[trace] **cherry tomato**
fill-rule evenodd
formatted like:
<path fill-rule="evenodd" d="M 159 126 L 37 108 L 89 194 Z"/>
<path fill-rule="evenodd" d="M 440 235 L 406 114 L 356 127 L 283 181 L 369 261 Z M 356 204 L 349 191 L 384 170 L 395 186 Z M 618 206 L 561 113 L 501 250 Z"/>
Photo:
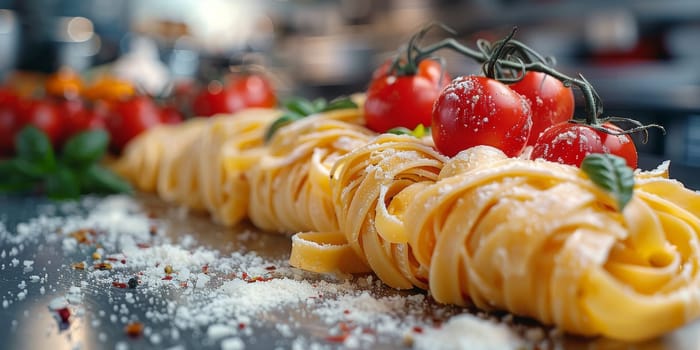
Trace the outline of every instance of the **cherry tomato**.
<path fill-rule="evenodd" d="M 0 156 L 6 155 L 11 155 L 14 151 L 14 141 L 15 135 L 21 126 L 18 110 L 20 99 L 18 95 L 11 89 L 6 87 L 0 87 Z"/>
<path fill-rule="evenodd" d="M 80 132 L 99 129 L 106 129 L 106 115 L 98 109 L 92 108 L 83 108 L 70 116 L 70 117 L 66 119 L 66 139 L 71 137 Z"/>
<path fill-rule="evenodd" d="M 532 126 L 531 135 L 526 145 L 533 145 L 539 136 L 544 130 L 553 125 L 570 120 L 573 116 L 574 108 L 574 96 L 572 90 L 564 85 L 561 81 L 544 73 L 531 71 L 526 74 L 523 79 L 508 86 L 513 90 L 524 96 L 530 102 L 532 114 Z"/>
<path fill-rule="evenodd" d="M 161 121 L 166 124 L 175 124 L 179 123 L 183 121 L 183 117 L 176 107 L 170 105 L 162 106 L 160 111 Z"/>
<path fill-rule="evenodd" d="M 119 151 L 133 138 L 150 128 L 162 123 L 160 109 L 150 97 L 144 96 L 135 96 L 131 98 L 111 105 L 111 112 L 106 121 L 107 129 L 110 135 L 112 150 Z"/>
<path fill-rule="evenodd" d="M 49 100 L 41 100 L 35 99 L 25 101 L 19 106 L 20 121 L 22 125 L 31 125 L 35 126 L 44 132 L 50 140 L 54 147 L 58 146 L 62 140 L 64 132 L 60 109 Z"/>
<path fill-rule="evenodd" d="M 431 122 L 432 107 L 442 88 L 449 83 L 449 77 L 438 62 L 433 60 L 423 60 L 418 65 L 417 73 L 410 75 L 397 75 L 389 71 L 390 63 L 385 63 L 376 70 L 367 92 L 367 96 L 364 106 L 365 119 L 367 127 L 378 132 L 384 132 L 396 127 L 402 127 L 413 129 L 420 125 L 429 126 Z"/>
<path fill-rule="evenodd" d="M 479 76 L 464 76 L 455 79 L 442 91 L 435 103 L 432 115 L 432 136 L 438 150 L 447 156 L 453 156 L 465 149 L 479 145 L 489 145 L 500 149 L 507 155 L 511 157 L 518 155 L 523 151 L 530 133 L 532 123 L 530 106 L 525 98 L 497 80 Z"/>
<path fill-rule="evenodd" d="M 629 135 L 613 135 L 594 129 L 587 125 L 563 122 L 550 127 L 540 136 L 535 144 L 531 155 L 532 159 L 540 158 L 555 162 L 577 166 L 578 167 L 586 156 L 593 153 L 607 153 L 616 155 L 625 159 L 629 167 L 636 169 L 638 158 L 635 144 Z M 618 127 L 609 123 L 604 123 L 602 127 L 615 131 L 621 131 Z"/>
<path fill-rule="evenodd" d="M 277 103 L 274 87 L 272 85 L 267 79 L 260 75 L 254 74 L 246 74 L 244 75 L 238 75 L 230 78 L 227 87 L 228 90 L 233 91 L 234 95 L 242 96 L 244 103 L 247 108 L 254 107 L 270 108 L 274 107 Z"/>
<path fill-rule="evenodd" d="M 196 116 L 211 116 L 216 114 L 229 113 L 234 113 L 246 108 L 257 107 L 265 107 L 270 108 L 275 106 L 277 102 L 273 87 L 263 76 L 252 74 L 233 77 L 225 84 L 215 80 L 210 82 L 205 88 L 200 91 L 195 98 L 193 104 L 193 111 Z"/>

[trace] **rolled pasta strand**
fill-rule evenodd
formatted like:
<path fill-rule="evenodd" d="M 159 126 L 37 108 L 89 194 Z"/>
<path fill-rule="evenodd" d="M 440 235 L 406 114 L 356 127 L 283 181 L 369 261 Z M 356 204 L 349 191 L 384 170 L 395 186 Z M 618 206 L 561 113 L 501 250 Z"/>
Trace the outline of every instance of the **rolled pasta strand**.
<path fill-rule="evenodd" d="M 250 190 L 246 173 L 266 152 L 264 145 L 264 135 L 269 125 L 282 113 L 278 110 L 270 109 L 248 109 L 231 116 L 214 117 L 207 126 L 198 140 L 192 144 L 185 156 L 189 161 L 186 169 L 180 169 L 180 171 L 196 171 L 197 193 L 202 206 L 212 215 L 214 221 L 227 226 L 235 225 L 246 217 Z M 182 202 L 186 202 L 186 198 L 194 193 L 184 190 L 180 193 Z"/>
<path fill-rule="evenodd" d="M 131 182 L 140 190 L 147 192 L 153 192 L 157 190 L 163 194 L 165 199 L 171 195 L 172 187 L 177 178 L 170 178 L 162 184 L 159 183 L 164 171 L 168 173 L 176 156 L 191 143 L 197 139 L 202 130 L 206 127 L 205 119 L 193 119 L 185 123 L 174 125 L 159 125 L 139 135 L 128 143 L 121 155 L 114 163 L 110 164 L 111 169 Z"/>
<path fill-rule="evenodd" d="M 513 159 L 483 155 L 494 151 L 486 147 L 476 147 L 462 153 L 446 164 L 439 180 L 418 192 L 404 214 L 409 243 L 419 264 L 429 269 L 429 290 L 439 302 L 463 305 L 473 303 L 483 309 L 500 309 L 535 318 L 546 324 L 554 324 L 569 332 L 585 335 L 604 335 L 615 339 L 640 340 L 655 337 L 700 316 L 700 280 L 698 272 L 700 222 L 697 211 L 700 195 L 671 180 L 660 178 L 647 179 L 637 186 L 632 200 L 621 214 L 610 195 L 600 190 L 577 168 L 548 162 Z M 657 195 L 670 189 L 675 193 L 669 200 Z"/>
<path fill-rule="evenodd" d="M 251 195 L 248 212 L 250 220 L 258 227 L 265 230 L 290 233 L 302 231 L 338 231 L 338 224 L 330 196 L 330 169 L 339 157 L 367 143 L 373 133 L 358 124 L 361 117 L 359 109 L 345 109 L 311 116 L 287 125 L 278 130 L 268 144 L 266 153 L 247 173 L 251 188 Z"/>
<path fill-rule="evenodd" d="M 340 229 L 345 235 L 348 243 L 353 249 L 372 269 L 382 281 L 395 288 L 427 287 L 427 271 L 416 263 L 411 248 L 407 245 L 408 237 L 403 224 L 405 208 L 414 200 L 413 195 L 427 184 L 436 180 L 446 158 L 415 137 L 385 134 L 379 136 L 369 144 L 352 152 L 338 161 L 333 169 L 331 185 L 334 205 L 339 221 Z"/>

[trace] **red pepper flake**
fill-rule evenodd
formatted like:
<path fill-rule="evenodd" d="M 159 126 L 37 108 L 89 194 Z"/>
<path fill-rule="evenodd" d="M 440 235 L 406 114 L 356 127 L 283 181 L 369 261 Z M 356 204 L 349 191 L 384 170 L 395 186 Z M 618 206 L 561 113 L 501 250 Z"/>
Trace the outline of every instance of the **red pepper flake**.
<path fill-rule="evenodd" d="M 173 278 L 173 276 L 171 275 L 166 275 L 166 276 L 161 279 L 164 280 L 172 280 Z"/>
<path fill-rule="evenodd" d="M 189 287 L 188 286 L 188 284 L 185 280 L 185 282 L 181 282 L 180 285 L 180 287 L 185 288 Z"/>
<path fill-rule="evenodd" d="M 347 333 L 351 331 L 354 327 L 344 322 L 340 322 L 339 324 L 339 328 L 343 333 Z"/>
<path fill-rule="evenodd" d="M 244 280 L 248 283 L 263 282 L 264 282 L 272 280 L 272 278 L 271 277 L 267 277 L 257 276 L 255 277 Z"/>
<path fill-rule="evenodd" d="M 71 315 L 71 312 L 69 308 L 65 307 L 62 308 L 57 310 L 56 311 L 62 322 L 67 323 L 69 322 L 69 319 Z"/>
<path fill-rule="evenodd" d="M 418 333 L 423 333 L 423 328 L 419 326 L 414 326 L 412 329 L 413 332 Z"/>
<path fill-rule="evenodd" d="M 243 272 L 241 276 L 241 279 L 246 280 L 248 279 L 248 274 L 245 272 Z"/>
<path fill-rule="evenodd" d="M 346 315 L 350 314 L 350 310 L 346 309 L 342 312 Z"/>
<path fill-rule="evenodd" d="M 121 264 L 126 264 L 126 259 L 122 259 L 120 260 Z"/>
<path fill-rule="evenodd" d="M 137 247 L 143 249 L 149 248 L 152 246 L 148 243 L 136 243 Z"/>
<path fill-rule="evenodd" d="M 325 339 L 330 342 L 341 343 L 342 343 L 348 338 L 349 334 L 339 334 L 341 335 L 337 335 L 327 336 Z"/>
<path fill-rule="evenodd" d="M 104 262 L 93 265 L 95 266 L 94 267 L 94 268 L 100 270 L 111 270 L 112 268 L 112 264 Z"/>
<path fill-rule="evenodd" d="M 202 273 L 207 274 L 209 274 L 209 265 L 206 265 L 202 266 Z"/>
<path fill-rule="evenodd" d="M 128 287 L 127 283 L 117 281 L 113 281 L 112 284 L 112 286 L 117 288 L 126 289 Z"/>
<path fill-rule="evenodd" d="M 240 330 L 242 330 L 246 328 L 246 324 L 241 322 L 241 323 L 238 324 L 239 331 Z"/>
<path fill-rule="evenodd" d="M 376 331 L 370 328 L 366 328 L 366 327 L 362 329 L 362 333 L 365 334 L 375 334 L 376 332 Z"/>
<path fill-rule="evenodd" d="M 107 257 L 103 260 L 105 260 L 109 261 L 114 262 L 118 261 L 118 259 L 114 257 Z"/>
<path fill-rule="evenodd" d="M 88 239 L 88 235 L 93 236 L 96 234 L 95 230 L 93 229 L 80 229 L 70 233 L 69 235 L 75 239 L 78 243 L 83 244 L 87 244 L 92 242 L 92 241 L 89 237 Z"/>
<path fill-rule="evenodd" d="M 144 326 L 141 322 L 130 322 L 125 326 L 124 330 L 127 335 L 131 337 L 137 337 L 141 336 L 143 332 Z"/>
<path fill-rule="evenodd" d="M 276 266 L 272 265 L 268 266 L 264 268 L 269 271 L 273 271 L 277 269 Z"/>
<path fill-rule="evenodd" d="M 85 268 L 85 263 L 83 262 L 76 262 L 78 263 L 73 263 L 71 264 L 71 268 L 75 270 L 84 270 Z"/>

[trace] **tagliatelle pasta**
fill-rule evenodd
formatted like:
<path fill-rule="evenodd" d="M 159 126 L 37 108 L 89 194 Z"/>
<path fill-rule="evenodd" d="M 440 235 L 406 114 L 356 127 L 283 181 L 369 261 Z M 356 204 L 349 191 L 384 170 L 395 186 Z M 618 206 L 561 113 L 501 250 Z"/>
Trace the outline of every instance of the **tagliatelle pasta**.
<path fill-rule="evenodd" d="M 329 180 L 331 167 L 339 157 L 367 143 L 372 135 L 371 132 L 357 124 L 361 116 L 357 109 L 346 109 L 308 117 L 293 123 L 279 130 L 268 145 L 266 154 L 247 172 L 251 188 L 249 207 L 249 217 L 256 226 L 269 231 L 292 232 L 313 230 L 320 231 L 338 231 L 338 224 L 330 196 Z"/>
<path fill-rule="evenodd" d="M 281 112 L 273 110 L 250 110 L 234 115 L 153 129 L 132 142 L 114 167 L 144 191 L 156 191 L 166 200 L 209 211 L 217 221 L 230 226 L 246 217 L 263 230 L 298 234 L 292 238 L 291 265 L 317 272 L 373 272 L 392 288 L 426 288 L 438 302 L 502 310 L 529 317 L 576 334 L 599 335 L 626 340 L 640 340 L 658 336 L 700 316 L 700 195 L 665 177 L 663 172 L 637 173 L 633 198 L 621 213 L 613 196 L 596 186 L 579 168 L 549 162 L 509 158 L 497 149 L 485 146 L 475 147 L 448 158 L 436 152 L 428 140 L 388 134 L 376 135 L 362 126 L 360 110 L 351 109 L 313 115 L 280 128 L 266 144 L 264 131 Z"/>

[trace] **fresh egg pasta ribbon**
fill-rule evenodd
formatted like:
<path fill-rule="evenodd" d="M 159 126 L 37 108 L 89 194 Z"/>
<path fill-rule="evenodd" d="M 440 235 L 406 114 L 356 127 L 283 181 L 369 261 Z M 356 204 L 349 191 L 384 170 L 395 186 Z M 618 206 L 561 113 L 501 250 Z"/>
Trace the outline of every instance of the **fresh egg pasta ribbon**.
<path fill-rule="evenodd" d="M 488 147 L 475 147 L 460 154 L 446 163 L 438 181 L 417 193 L 404 215 L 410 245 L 419 264 L 429 269 L 429 289 L 437 301 L 460 305 L 474 304 L 482 309 L 500 309 L 535 318 L 546 324 L 553 324 L 569 332 L 585 335 L 603 335 L 617 339 L 636 341 L 655 337 L 680 326 L 700 316 L 700 281 L 698 271 L 700 255 L 700 194 L 686 189 L 678 182 L 659 177 L 644 179 L 637 184 L 633 198 L 621 214 L 617 211 L 612 197 L 598 188 L 577 168 L 544 161 L 533 161 L 508 158 Z"/>
<path fill-rule="evenodd" d="M 403 223 L 405 209 L 413 199 L 413 195 L 427 184 L 435 181 L 446 158 L 424 142 L 412 136 L 385 134 L 377 137 L 370 143 L 339 159 L 332 171 L 331 187 L 336 214 L 339 220 L 340 230 L 345 234 L 347 243 L 366 264 L 386 283 L 395 288 L 410 288 L 414 286 L 427 287 L 427 270 L 416 264 L 412 251 L 408 245 L 408 236 Z"/>
<path fill-rule="evenodd" d="M 357 123 L 362 118 L 357 109 L 346 109 L 310 116 L 279 129 L 274 135 L 267 146 L 267 152 L 247 173 L 251 188 L 248 213 L 250 219 L 257 227 L 269 231 L 288 232 L 311 231 L 337 231 L 339 227 L 331 199 L 330 182 L 330 170 L 338 158 L 357 148 L 367 144 L 373 133 Z"/>
<path fill-rule="evenodd" d="M 160 126 L 151 129 L 140 135 L 128 144 L 119 160 L 112 166 L 118 173 L 133 182 L 141 190 L 147 192 L 155 192 L 164 200 L 186 206 L 196 210 L 208 210 L 215 221 L 228 226 L 234 225 L 246 217 L 250 192 L 246 172 L 266 151 L 264 144 L 264 135 L 269 125 L 282 113 L 278 110 L 272 109 L 253 108 L 242 111 L 233 115 L 220 115 L 207 118 L 197 118 L 180 124 Z"/>

